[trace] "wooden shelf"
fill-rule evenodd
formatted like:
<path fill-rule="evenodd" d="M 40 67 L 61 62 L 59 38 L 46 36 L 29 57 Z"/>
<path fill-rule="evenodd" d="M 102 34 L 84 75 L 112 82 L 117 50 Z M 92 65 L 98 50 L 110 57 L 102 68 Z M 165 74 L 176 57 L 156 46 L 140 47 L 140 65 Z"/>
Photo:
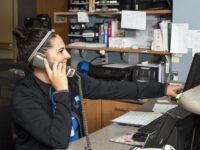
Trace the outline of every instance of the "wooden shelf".
<path fill-rule="evenodd" d="M 66 45 L 66 49 L 72 49 L 87 50 L 99 51 L 102 50 L 108 51 L 119 52 L 123 52 L 134 53 L 138 53 L 153 54 L 167 55 L 171 55 L 171 53 L 170 52 L 162 51 L 156 51 L 141 49 L 136 50 L 132 49 L 122 49 L 114 48 L 110 48 L 104 47 L 106 48 L 100 47 L 88 47 L 72 46 Z"/>
<path fill-rule="evenodd" d="M 121 14 L 121 11 L 115 11 L 101 12 L 88 12 L 87 10 L 87 14 L 90 15 L 117 15 Z M 170 14 L 173 12 L 170 10 L 146 10 L 145 12 L 148 14 Z M 77 15 L 77 12 L 54 12 L 54 15 L 63 15 L 70 16 Z"/>

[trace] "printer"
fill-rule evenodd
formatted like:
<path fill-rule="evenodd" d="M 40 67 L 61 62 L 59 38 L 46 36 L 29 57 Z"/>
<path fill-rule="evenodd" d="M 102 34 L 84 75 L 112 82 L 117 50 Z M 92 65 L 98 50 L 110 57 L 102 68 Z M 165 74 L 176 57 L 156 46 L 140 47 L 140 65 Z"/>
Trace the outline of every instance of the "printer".
<path fill-rule="evenodd" d="M 129 64 L 105 64 L 103 65 L 90 65 L 89 73 L 88 75 L 93 77 L 99 79 L 110 81 L 132 81 L 132 74 L 134 66 Z"/>

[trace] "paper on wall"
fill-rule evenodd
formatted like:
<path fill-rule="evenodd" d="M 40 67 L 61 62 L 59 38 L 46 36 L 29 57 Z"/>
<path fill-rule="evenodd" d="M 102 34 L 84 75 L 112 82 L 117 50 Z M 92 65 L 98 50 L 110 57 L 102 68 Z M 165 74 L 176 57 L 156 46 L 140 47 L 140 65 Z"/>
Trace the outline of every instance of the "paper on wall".
<path fill-rule="evenodd" d="M 195 48 L 196 34 L 198 31 L 199 30 L 188 30 L 187 37 L 187 47 L 192 49 Z"/>
<path fill-rule="evenodd" d="M 196 55 L 194 54 L 200 52 L 200 31 L 199 30 L 195 32 L 194 35 L 193 41 L 194 39 L 193 43 L 194 41 L 194 46 L 192 52 L 192 56 Z"/>
<path fill-rule="evenodd" d="M 188 24 L 178 23 L 172 23 L 172 27 L 171 40 L 171 53 L 186 53 L 188 52 L 187 45 L 187 40 L 188 28 Z"/>
<path fill-rule="evenodd" d="M 87 12 L 77 12 L 78 18 L 78 22 L 89 22 L 89 18 Z"/>
<path fill-rule="evenodd" d="M 146 28 L 146 12 L 132 11 L 128 11 L 122 10 L 121 21 L 121 28 L 136 29 L 141 30 L 145 30 Z"/>

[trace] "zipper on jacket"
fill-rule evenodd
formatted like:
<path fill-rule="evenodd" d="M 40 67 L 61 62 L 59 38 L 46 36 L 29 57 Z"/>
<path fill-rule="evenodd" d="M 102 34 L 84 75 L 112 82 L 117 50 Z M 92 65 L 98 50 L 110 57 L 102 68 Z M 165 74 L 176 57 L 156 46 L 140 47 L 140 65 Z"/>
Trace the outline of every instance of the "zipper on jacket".
<path fill-rule="evenodd" d="M 72 114 L 77 120 L 79 124 L 80 132 L 82 138 L 84 134 L 83 133 L 83 128 L 81 123 L 80 118 L 76 113 L 71 110 Z M 49 100 L 51 101 L 51 94 L 52 87 L 50 87 L 49 90 Z M 52 107 L 52 102 L 51 102 L 51 106 L 52 108 L 54 113 L 55 113 L 56 110 Z"/>

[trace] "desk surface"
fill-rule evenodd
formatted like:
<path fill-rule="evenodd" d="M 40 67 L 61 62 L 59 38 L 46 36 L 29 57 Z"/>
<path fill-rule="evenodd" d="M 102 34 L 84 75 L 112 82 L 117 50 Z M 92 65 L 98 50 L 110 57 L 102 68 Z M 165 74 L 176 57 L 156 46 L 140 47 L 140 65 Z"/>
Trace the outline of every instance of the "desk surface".
<path fill-rule="evenodd" d="M 128 150 L 133 146 L 131 145 L 123 144 L 111 142 L 108 140 L 110 139 L 117 136 L 121 136 L 130 131 L 137 131 L 138 128 L 137 127 L 129 126 L 124 126 L 114 123 L 97 131 L 91 134 L 90 135 L 91 146 L 92 150 Z M 79 140 L 69 144 L 69 146 L 67 150 L 84 150 L 84 146 L 86 146 L 86 139 L 84 138 L 79 139 Z M 143 111 L 151 111 L 157 99 L 151 99 L 151 100 L 147 102 L 138 109 L 138 110 Z"/>
<path fill-rule="evenodd" d="M 117 136 L 121 136 L 125 134 L 126 132 L 133 131 L 137 131 L 137 129 L 136 127 L 126 126 L 122 126 L 114 123 L 110 125 L 105 127 L 91 134 L 90 133 L 91 148 L 93 150 L 129 150 L 132 146 L 130 145 L 117 143 L 111 142 L 108 140 L 110 139 Z M 84 150 L 84 146 L 86 146 L 86 139 L 84 138 L 82 138 L 77 141 L 70 144 L 69 143 L 69 148 L 66 150 Z"/>

